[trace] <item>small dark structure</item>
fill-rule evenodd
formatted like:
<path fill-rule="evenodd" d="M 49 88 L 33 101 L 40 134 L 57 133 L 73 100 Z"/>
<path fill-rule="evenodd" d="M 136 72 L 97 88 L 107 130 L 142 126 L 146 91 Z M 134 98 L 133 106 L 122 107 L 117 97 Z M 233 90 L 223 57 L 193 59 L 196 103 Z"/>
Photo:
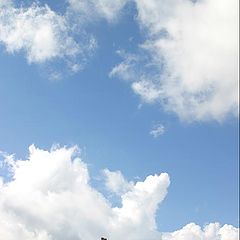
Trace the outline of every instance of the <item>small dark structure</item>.
<path fill-rule="evenodd" d="M 107 238 L 101 237 L 101 240 L 107 240 Z"/>

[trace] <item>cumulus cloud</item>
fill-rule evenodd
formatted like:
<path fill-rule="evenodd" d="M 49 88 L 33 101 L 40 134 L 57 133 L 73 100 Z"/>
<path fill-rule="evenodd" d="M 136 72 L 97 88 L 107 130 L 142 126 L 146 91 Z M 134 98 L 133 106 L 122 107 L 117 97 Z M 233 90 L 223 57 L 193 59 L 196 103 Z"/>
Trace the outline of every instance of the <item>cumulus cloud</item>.
<path fill-rule="evenodd" d="M 11 162 L 10 166 L 12 174 L 12 180 L 8 182 L 3 183 L 0 190 L 0 213 L 1 215 L 0 234 L 5 240 L 14 239 L 22 240 L 35 239 L 87 239 L 91 240 L 95 239 L 99 239 L 101 235 L 109 236 L 113 239 L 122 239 L 122 237 L 133 239 L 146 239 L 148 235 L 154 237 L 160 235 L 156 230 L 154 215 L 158 205 L 166 195 L 169 182 L 169 178 L 167 174 L 163 173 L 159 175 L 149 176 L 143 181 L 135 183 L 121 195 L 122 203 L 122 207 L 112 207 L 102 194 L 92 187 L 91 188 L 89 173 L 86 164 L 81 161 L 77 154 L 78 150 L 76 147 L 68 148 L 54 148 L 50 151 L 45 151 L 32 146 L 29 149 L 29 158 L 26 160 L 18 160 Z M 113 172 L 110 178 L 116 178 Z M 111 174 L 108 170 L 106 174 Z"/>
<path fill-rule="evenodd" d="M 150 135 L 151 135 L 155 138 L 157 138 L 165 133 L 165 129 L 164 125 L 160 124 L 155 124 L 152 129 L 151 128 Z"/>
<path fill-rule="evenodd" d="M 230 225 L 225 225 L 222 227 L 220 227 L 219 223 L 211 223 L 207 225 L 202 229 L 201 228 L 201 227 L 193 223 L 190 223 L 181 229 L 172 233 L 167 233 L 163 234 L 162 240 L 190 240 L 188 239 L 195 240 L 215 240 L 219 239 L 224 240 L 229 240 L 238 239 L 238 235 L 239 233 L 238 229 L 235 228 Z"/>
<path fill-rule="evenodd" d="M 155 217 L 158 206 L 165 198 L 170 181 L 167 173 L 162 173 L 158 175 L 150 175 L 144 181 L 132 182 L 127 182 L 121 173 L 104 170 L 106 177 L 106 183 L 112 191 L 118 194 L 121 200 L 121 207 L 115 207 L 96 189 L 91 186 L 91 181 L 87 165 L 79 158 L 79 151 L 77 147 L 66 148 L 54 147 L 49 151 L 39 149 L 32 145 L 29 149 L 29 157 L 25 160 L 17 160 L 12 156 L 4 155 L 4 164 L 8 164 L 8 170 L 11 176 L 10 181 L 0 177 L 0 236 L 5 240 L 52 240 L 81 239 L 96 240 L 103 236 L 113 239 L 146 240 L 178 240 L 182 239 L 189 240 L 237 240 L 238 229 L 229 225 L 209 224 L 203 230 L 198 226 L 192 223 L 173 233 L 160 233 L 156 227 Z"/>
<path fill-rule="evenodd" d="M 80 63 L 84 62 L 87 55 L 93 51 L 96 45 L 92 37 L 87 37 L 85 39 L 75 38 L 72 27 L 69 22 L 67 16 L 59 14 L 50 9 L 47 5 L 41 6 L 36 3 L 28 7 L 15 7 L 11 1 L 6 2 L 1 0 L 0 9 L 0 44 L 6 47 L 7 52 L 11 53 L 22 52 L 25 54 L 29 63 L 42 63 L 56 59 L 62 59 L 68 66 L 70 70 L 74 72 L 80 69 Z"/>
<path fill-rule="evenodd" d="M 158 0 L 135 0 L 138 14 L 137 20 L 146 37 L 145 43 L 140 46 L 141 51 L 144 51 L 151 56 L 151 61 L 148 60 L 141 66 L 147 70 L 139 76 L 139 72 L 135 70 L 136 76 L 132 77 L 134 69 L 131 65 L 127 67 L 128 60 L 124 59 L 124 65 L 115 66 L 114 73 L 119 76 L 126 77 L 131 77 L 133 91 L 141 96 L 144 101 L 149 102 L 158 102 L 168 111 L 176 113 L 182 120 L 191 121 L 214 120 L 221 121 L 230 114 L 238 115 L 238 8 L 238 1 L 232 0 L 200 0 L 196 1 L 184 0 L 172 0 L 168 1 Z M 149 65 L 154 66 L 156 71 L 149 71 Z"/>
<path fill-rule="evenodd" d="M 110 191 L 117 194 L 117 195 L 121 195 L 124 193 L 125 193 L 133 188 L 134 184 L 135 183 L 131 182 L 126 181 L 126 180 L 120 171 L 109 171 L 108 169 L 104 169 L 103 172 L 104 178 L 105 176 L 105 185 L 109 191 Z"/>

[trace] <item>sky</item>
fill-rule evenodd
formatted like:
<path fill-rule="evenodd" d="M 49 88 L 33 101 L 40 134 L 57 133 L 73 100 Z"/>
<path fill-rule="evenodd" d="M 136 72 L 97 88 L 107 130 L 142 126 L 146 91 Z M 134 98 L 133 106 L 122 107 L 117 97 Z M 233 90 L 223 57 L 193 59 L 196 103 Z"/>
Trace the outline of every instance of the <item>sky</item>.
<path fill-rule="evenodd" d="M 152 240 L 237 240 L 239 228 L 238 201 L 239 162 L 238 157 L 239 130 L 238 65 L 238 0 L 122 0 L 110 1 L 106 0 L 22 1 L 0 0 L 0 214 L 0 240 L 63 240 L 100 239 L 103 235 L 109 239 Z"/>

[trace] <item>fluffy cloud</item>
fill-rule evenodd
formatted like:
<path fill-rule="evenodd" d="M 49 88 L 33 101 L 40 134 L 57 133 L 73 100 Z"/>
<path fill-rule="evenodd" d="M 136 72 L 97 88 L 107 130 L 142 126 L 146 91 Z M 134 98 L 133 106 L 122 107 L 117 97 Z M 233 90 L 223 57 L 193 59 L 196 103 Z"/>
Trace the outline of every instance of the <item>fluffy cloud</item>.
<path fill-rule="evenodd" d="M 43 6 L 35 0 L 31 6 L 25 7 L 16 7 L 13 1 L 0 0 L 0 44 L 4 45 L 9 53 L 13 53 L 21 51 L 25 53 L 29 63 L 41 63 L 55 59 L 63 59 L 69 66 L 74 73 L 82 67 L 77 63 L 76 58 L 81 58 L 82 62 L 86 62 L 86 57 L 96 48 L 96 42 L 90 33 L 86 33 L 85 26 L 90 22 L 101 19 L 105 19 L 111 22 L 117 19 L 121 10 L 127 1 L 118 0 L 113 2 L 108 0 L 90 1 L 69 0 L 68 5 L 63 14 L 59 14 L 51 9 L 47 4 Z"/>
<path fill-rule="evenodd" d="M 237 240 L 238 238 L 239 231 L 235 228 L 230 225 L 225 225 L 222 227 L 217 223 L 212 223 L 208 225 L 205 226 L 203 230 L 197 225 L 193 223 L 190 223 L 181 229 L 172 233 L 167 233 L 163 234 L 162 240 L 190 240 L 188 239 L 195 240 L 219 240 L 217 239 L 226 240 L 230 240 L 235 239 Z"/>
<path fill-rule="evenodd" d="M 14 6 L 14 1 L 0 0 L 0 44 L 4 46 L 9 53 L 24 52 L 29 63 L 43 63 L 59 59 L 64 62 L 68 70 L 75 73 L 82 69 L 94 51 L 97 45 L 96 41 L 92 34 L 86 31 L 86 25 L 97 20 L 104 19 L 110 22 L 117 20 L 121 10 L 127 1 L 118 0 L 110 3 L 108 0 L 90 1 L 69 0 L 66 8 L 62 14 L 53 11 L 47 4 L 41 5 L 35 0 L 31 6 L 22 7 L 25 5 L 23 3 L 21 7 Z M 58 69 L 50 72 L 49 77 L 53 79 L 57 79 L 62 76 Z"/>
<path fill-rule="evenodd" d="M 0 215 L 1 213 L 0 236 L 7 240 L 12 239 L 24 240 L 33 239 L 87 239 L 91 240 L 95 239 L 99 239 L 101 235 L 109 236 L 113 239 L 121 239 L 128 236 L 132 239 L 146 238 L 148 236 L 158 236 L 159 234 L 156 230 L 154 215 L 158 205 L 165 197 L 169 183 L 169 176 L 165 173 L 147 177 L 144 181 L 135 183 L 126 191 L 121 195 L 122 205 L 120 208 L 111 206 L 104 196 L 90 185 L 90 179 L 87 166 L 77 155 L 78 150 L 77 147 L 52 149 L 50 152 L 38 149 L 31 145 L 29 157 L 26 161 L 22 160 L 13 161 L 5 160 L 5 164 L 8 164 L 12 175 L 12 180 L 8 182 L 3 183 L 0 190 Z M 111 174 L 108 170 L 107 175 Z"/>
<path fill-rule="evenodd" d="M 14 1 L 0 0 L 0 43 L 4 45 L 8 52 L 12 53 L 22 51 L 26 54 L 28 62 L 33 63 L 41 63 L 53 59 L 59 58 L 67 60 L 79 57 L 84 57 L 84 54 L 90 53 L 96 46 L 96 42 L 86 34 L 85 25 L 92 21 L 99 20 L 99 18 L 107 20 L 111 22 L 117 19 L 121 10 L 124 6 L 127 0 L 107 1 L 109 0 L 90 1 L 68 0 L 68 4 L 63 14 L 59 14 L 51 9 L 47 4 L 43 6 L 36 1 L 33 2 L 32 6 L 24 7 L 14 7 Z M 72 65 L 73 71 L 76 71 L 76 65 Z M 77 37 L 75 33 L 80 33 Z"/>
<path fill-rule="evenodd" d="M 168 111 L 176 113 L 183 120 L 191 121 L 198 120 L 216 120 L 221 121 L 230 114 L 238 115 L 238 5 L 238 1 L 234 0 L 200 0 L 196 1 L 184 0 L 172 0 L 168 1 L 158 0 L 135 0 L 138 14 L 138 21 L 140 26 L 146 34 L 146 42 L 140 46 L 141 50 L 150 55 L 151 60 L 147 59 L 142 67 L 146 70 L 140 74 L 131 65 L 127 68 L 128 58 L 124 58 L 125 68 L 120 67 L 124 65 L 115 66 L 114 74 L 123 77 L 130 76 L 134 92 L 140 95 L 145 102 L 158 102 Z M 135 71 L 135 77 L 131 77 Z M 151 71 L 154 66 L 155 70 Z"/>
<path fill-rule="evenodd" d="M 11 1 L 0 1 L 0 44 L 4 45 L 9 53 L 24 52 L 29 63 L 43 63 L 55 59 L 62 59 L 68 66 L 71 71 L 76 72 L 81 68 L 80 63 L 85 61 L 85 57 L 92 52 L 95 47 L 95 42 L 92 38 L 80 39 L 76 40 L 71 27 L 66 16 L 58 14 L 50 9 L 47 5 L 43 6 L 40 6 L 36 3 L 29 7 L 15 7 Z"/>
<path fill-rule="evenodd" d="M 104 169 L 103 172 L 103 174 L 105 178 L 105 185 L 107 188 L 109 190 L 114 193 L 121 196 L 124 192 L 125 193 L 130 190 L 134 187 L 134 184 L 135 183 L 126 181 L 126 180 L 120 171 L 116 171 L 114 172 L 107 170 L 109 169 Z"/>
<path fill-rule="evenodd" d="M 139 240 L 153 239 L 160 240 L 178 240 L 182 239 L 189 240 L 237 240 L 238 229 L 228 225 L 222 227 L 218 224 L 209 224 L 203 230 L 195 224 L 190 224 L 178 231 L 171 233 L 161 233 L 156 230 L 155 216 L 158 206 L 165 198 L 170 181 L 168 174 L 150 175 L 143 181 L 139 181 L 135 183 L 126 181 L 120 172 L 111 172 L 105 169 L 106 183 L 113 192 L 119 194 L 121 201 L 121 207 L 114 207 L 101 193 L 91 186 L 87 165 L 79 157 L 79 151 L 77 147 L 67 148 L 60 148 L 54 147 L 49 151 L 39 149 L 32 145 L 29 149 L 29 157 L 25 160 L 15 160 L 13 156 L 4 155 L 3 164 L 11 175 L 11 180 L 0 179 L 0 236 L 5 240 L 52 240 L 81 239 L 96 240 L 103 236 L 116 240 L 120 239 Z"/>

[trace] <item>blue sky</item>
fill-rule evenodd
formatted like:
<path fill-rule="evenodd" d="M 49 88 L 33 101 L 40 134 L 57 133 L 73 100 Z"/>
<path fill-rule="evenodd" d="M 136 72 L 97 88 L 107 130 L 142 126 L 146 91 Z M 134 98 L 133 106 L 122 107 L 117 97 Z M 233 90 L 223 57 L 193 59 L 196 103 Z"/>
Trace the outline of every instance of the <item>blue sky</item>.
<path fill-rule="evenodd" d="M 87 22 L 84 31 L 95 38 L 97 42 L 97 46 L 80 71 L 73 73 L 69 71 L 63 59 L 53 59 L 39 63 L 33 62 L 29 63 L 26 58 L 26 49 L 15 50 L 11 53 L 6 50 L 7 42 L 0 36 L 0 64 L 1 68 L 0 87 L 0 107 L 1 111 L 0 126 L 0 149 L 10 154 L 15 153 L 17 159 L 26 159 L 28 155 L 28 146 L 34 144 L 41 149 L 50 149 L 53 144 L 57 144 L 69 146 L 78 145 L 82 152 L 81 156 L 84 162 L 88 164 L 93 186 L 105 195 L 113 204 L 118 204 L 116 199 L 109 196 L 107 191 L 99 180 L 101 176 L 101 170 L 106 168 L 112 171 L 120 170 L 127 180 L 144 180 L 146 176 L 165 172 L 169 174 L 171 181 L 167 196 L 160 206 L 156 218 L 158 229 L 164 232 L 171 232 L 181 228 L 191 222 L 203 226 L 211 222 L 218 222 L 239 227 L 238 210 L 238 117 L 232 116 L 233 110 L 229 110 L 223 105 L 223 114 L 212 115 L 208 113 L 199 117 L 196 109 L 192 110 L 193 114 L 186 111 L 193 106 L 185 106 L 183 115 L 177 110 L 170 109 L 162 104 L 162 100 L 155 99 L 149 103 L 144 96 L 134 91 L 131 85 L 135 80 L 125 80 L 121 72 L 110 77 L 108 73 L 123 60 L 115 51 L 121 50 L 139 57 L 152 52 L 142 53 L 138 47 L 151 37 L 137 19 L 138 13 L 132 2 L 124 7 L 118 19 L 109 21 L 100 17 L 93 22 Z M 67 4 L 63 5 L 53 1 L 40 1 L 40 5 L 47 2 L 53 10 L 64 12 Z M 164 125 L 164 134 L 154 138 L 150 133 L 151 129 L 158 124 Z M 141 61 L 137 60 L 133 68 L 145 71 L 142 75 L 149 77 L 148 67 L 139 65 Z M 62 76 L 57 79 L 51 79 L 50 73 L 52 69 Z M 6 171 L 2 170 L 1 175 L 6 178 Z M 202 105 L 198 103 L 197 108 L 201 109 Z M 186 122 L 186 116 L 192 120 Z M 158 74 L 165 74 L 157 69 Z M 76 35 L 76 43 L 80 37 Z M 209 108 L 213 105 L 209 101 Z M 134 72 L 137 78 L 138 72 Z"/>

